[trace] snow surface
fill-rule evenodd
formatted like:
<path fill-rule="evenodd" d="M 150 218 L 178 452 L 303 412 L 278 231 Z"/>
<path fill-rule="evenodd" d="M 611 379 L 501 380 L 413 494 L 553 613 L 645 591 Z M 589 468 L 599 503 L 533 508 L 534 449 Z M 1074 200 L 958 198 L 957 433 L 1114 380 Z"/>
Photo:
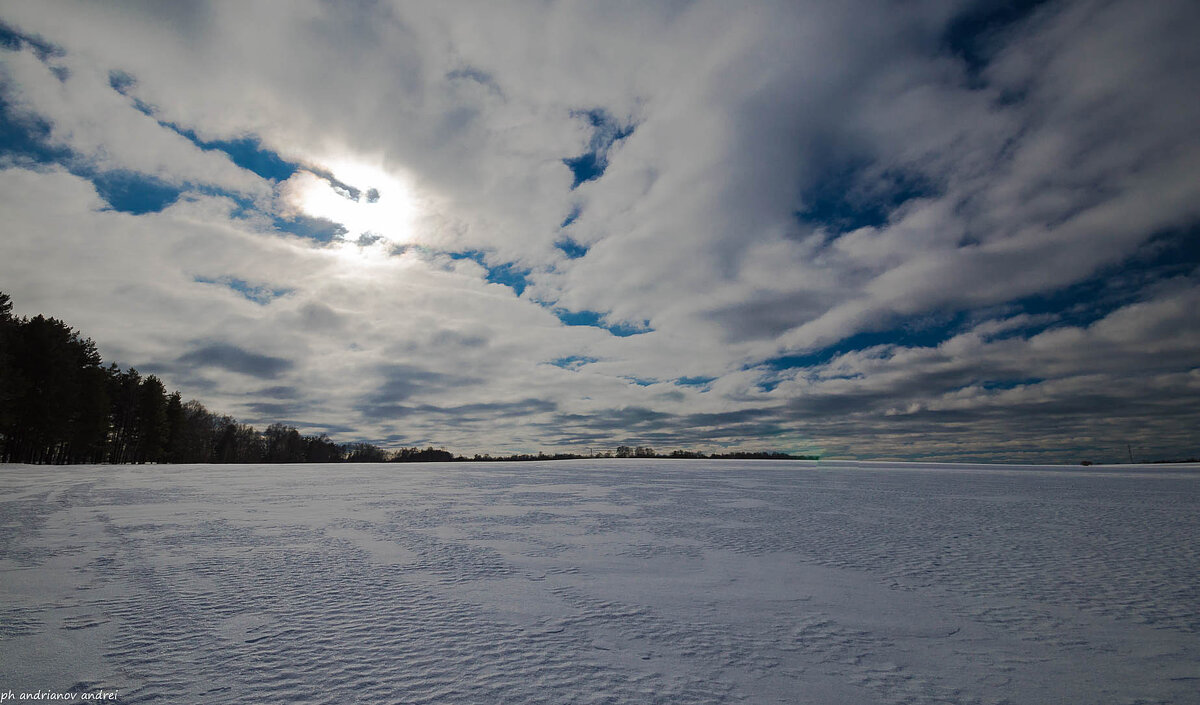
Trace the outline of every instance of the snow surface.
<path fill-rule="evenodd" d="M 123 703 L 1198 703 L 1200 693 L 1200 465 L 1069 468 L 819 462 L 617 460 L 543 463 L 286 466 L 0 467 L 0 691 L 111 692 Z"/>

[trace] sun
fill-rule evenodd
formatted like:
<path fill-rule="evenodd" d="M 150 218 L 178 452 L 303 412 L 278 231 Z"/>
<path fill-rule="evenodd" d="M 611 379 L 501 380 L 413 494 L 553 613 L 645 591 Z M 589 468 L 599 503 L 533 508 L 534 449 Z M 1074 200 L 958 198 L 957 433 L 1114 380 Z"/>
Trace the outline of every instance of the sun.
<path fill-rule="evenodd" d="M 389 245 L 410 242 L 413 238 L 417 206 L 413 191 L 405 178 L 376 164 L 363 160 L 338 159 L 322 161 L 320 168 L 300 170 L 285 183 L 281 192 L 286 208 L 310 217 L 329 220 L 346 228 L 340 240 L 346 246 L 359 246 L 369 249 L 382 249 Z"/>

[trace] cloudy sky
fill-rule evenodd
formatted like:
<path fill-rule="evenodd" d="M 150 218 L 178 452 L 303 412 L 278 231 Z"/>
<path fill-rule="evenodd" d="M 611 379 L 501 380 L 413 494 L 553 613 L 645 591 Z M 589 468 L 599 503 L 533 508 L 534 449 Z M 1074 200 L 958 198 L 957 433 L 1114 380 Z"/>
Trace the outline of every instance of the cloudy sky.
<path fill-rule="evenodd" d="M 1057 461 L 1145 459 L 1200 455 L 1200 5 L 1193 0 L 1020 2 L 933 0 L 570 2 L 66 2 L 0 1 L 0 289 L 13 296 L 17 314 L 53 314 L 95 339 L 105 359 L 160 376 L 168 387 L 259 427 L 277 420 L 342 440 L 443 447 L 462 453 L 602 450 L 621 443 L 669 450 L 776 449 L 838 457 Z"/>

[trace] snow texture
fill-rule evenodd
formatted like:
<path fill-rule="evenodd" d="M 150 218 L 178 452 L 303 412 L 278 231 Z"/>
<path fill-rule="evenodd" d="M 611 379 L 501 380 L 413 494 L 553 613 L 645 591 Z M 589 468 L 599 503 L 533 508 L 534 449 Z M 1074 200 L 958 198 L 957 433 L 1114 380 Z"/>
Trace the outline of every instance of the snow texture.
<path fill-rule="evenodd" d="M 1200 703 L 1200 465 L 1090 468 L 844 463 L 631 460 L 495 464 L 284 466 L 0 467 L 0 690 L 119 691 L 119 703 L 1093 703 Z"/>

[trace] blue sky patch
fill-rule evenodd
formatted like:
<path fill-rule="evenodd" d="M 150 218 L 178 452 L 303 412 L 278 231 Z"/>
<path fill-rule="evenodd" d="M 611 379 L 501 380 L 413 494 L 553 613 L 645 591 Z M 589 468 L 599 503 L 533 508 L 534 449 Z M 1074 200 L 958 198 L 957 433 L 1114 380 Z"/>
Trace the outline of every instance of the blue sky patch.
<path fill-rule="evenodd" d="M 934 347 L 959 333 L 969 318 L 964 312 L 940 317 L 921 316 L 905 319 L 889 330 L 861 332 L 843 339 L 832 345 L 813 351 L 770 358 L 749 366 L 744 369 L 763 368 L 775 371 L 810 367 L 826 363 L 840 355 L 881 345 L 893 345 L 903 347 Z"/>
<path fill-rule="evenodd" d="M 263 306 L 273 300 L 294 292 L 294 289 L 272 287 L 265 285 L 253 285 L 241 279 L 230 277 L 223 277 L 214 279 L 201 277 L 194 277 L 195 282 L 207 284 L 214 284 L 224 286 L 236 292 L 246 299 Z"/>
<path fill-rule="evenodd" d="M 17 32 L 6 24 L 0 21 L 0 48 L 12 51 L 19 51 L 23 46 L 25 41 L 24 36 Z"/>
<path fill-rule="evenodd" d="M 972 80 L 978 81 L 983 68 L 990 62 L 992 56 L 999 46 L 999 36 L 1007 29 L 1027 18 L 1048 0 L 989 0 L 975 5 L 948 24 L 941 38 L 942 49 L 963 61 Z"/>
<path fill-rule="evenodd" d="M 1148 287 L 1172 277 L 1200 275 L 1200 223 L 1190 227 L 1167 231 L 1150 238 L 1135 255 L 1116 265 L 1104 268 L 1083 281 L 1048 293 L 1019 298 L 995 308 L 1005 317 L 1022 313 L 1035 316 L 1050 315 L 1048 319 L 1003 331 L 989 338 L 995 340 L 1017 337 L 1029 338 L 1051 328 L 1068 326 L 1087 327 L 1117 310 L 1143 298 Z M 905 347 L 934 347 L 989 316 L 986 308 L 930 318 L 926 316 L 905 319 L 886 330 L 857 333 L 822 349 L 770 358 L 743 369 L 763 369 L 773 372 L 811 367 L 827 363 L 842 354 L 882 345 Z M 1018 380 L 993 380 L 982 382 L 987 389 L 1003 389 L 1042 381 L 1033 378 Z M 758 384 L 760 389 L 770 392 L 781 380 L 769 373 Z"/>
<path fill-rule="evenodd" d="M 570 259 L 577 259 L 581 258 L 587 254 L 590 248 L 580 244 L 569 238 L 565 238 L 555 243 L 555 247 L 564 253 Z"/>
<path fill-rule="evenodd" d="M 870 164 L 860 162 L 850 164 L 831 170 L 816 181 L 815 185 L 801 194 L 800 200 L 804 207 L 793 214 L 800 222 L 824 228 L 834 234 L 846 233 L 865 227 L 880 227 L 886 224 L 894 211 L 908 201 L 933 195 L 936 190 L 926 178 L 918 174 L 890 170 L 878 175 L 870 172 Z"/>
<path fill-rule="evenodd" d="M 486 255 L 482 251 L 470 250 L 471 251 L 446 253 L 454 260 L 471 259 L 487 270 L 486 281 L 510 287 L 519 297 L 528 286 L 527 276 L 532 272 L 526 268 L 521 268 L 510 262 L 497 265 L 489 265 L 486 260 Z"/>
<path fill-rule="evenodd" d="M 576 371 L 586 365 L 592 363 L 597 362 L 599 358 L 577 355 L 563 357 L 549 361 L 549 364 L 572 371 Z"/>
<path fill-rule="evenodd" d="M 567 326 L 588 326 L 602 328 L 619 337 L 627 337 L 650 332 L 654 329 L 649 328 L 648 320 L 641 328 L 622 323 L 610 324 L 605 321 L 605 316 L 597 312 L 588 310 L 572 311 L 561 308 L 552 308 L 553 313 Z"/>
<path fill-rule="evenodd" d="M 1027 377 L 1029 378 L 1009 379 L 985 380 L 977 383 L 977 385 L 989 391 L 1000 390 L 1007 390 L 1022 386 L 1027 386 L 1039 384 L 1046 380 L 1042 378 L 1036 377 Z"/>
<path fill-rule="evenodd" d="M 91 177 L 97 191 L 113 210 L 138 215 L 162 210 L 176 201 L 186 188 L 170 184 L 156 178 L 139 173 L 124 170 L 104 172 Z"/>
<path fill-rule="evenodd" d="M 482 266 L 486 268 L 485 257 L 483 251 L 473 250 L 461 252 L 450 252 L 446 254 L 453 260 L 459 260 L 468 259 L 474 261 Z"/>
<path fill-rule="evenodd" d="M 1055 314 L 1059 319 L 1052 324 L 1044 324 L 1041 329 L 1057 326 L 1088 326 L 1118 309 L 1140 300 L 1145 294 L 1146 288 L 1169 278 L 1200 275 L 1200 222 L 1189 227 L 1161 232 L 1147 240 L 1134 255 L 1119 263 L 1102 269 L 1086 279 L 1055 291 L 1017 299 L 1010 304 L 1021 312 L 1029 314 Z M 1026 331 L 1027 335 L 1041 330 Z"/>
<path fill-rule="evenodd" d="M 0 93 L 0 154 L 18 157 L 37 163 L 49 163 L 62 162 L 71 158 L 73 154 L 69 149 L 51 146 L 47 142 L 51 129 L 48 123 L 35 117 L 20 114 L 14 110 L 8 100 Z"/>
<path fill-rule="evenodd" d="M 114 170 L 102 171 L 71 149 L 50 144 L 51 126 L 41 118 L 16 111 L 6 97 L 0 94 L 0 153 L 8 157 L 40 164 L 61 164 L 72 174 L 92 181 L 97 192 L 107 203 L 111 210 L 138 215 L 160 211 L 176 201 L 184 191 L 191 190 L 232 198 L 239 205 L 235 217 L 245 214 L 252 205 L 250 201 L 219 189 L 197 186 L 193 184 L 174 184 L 144 173 L 127 170 Z M 117 90 L 123 92 L 134 83 L 128 74 L 114 72 L 110 77 L 110 84 Z M 0 24 L 0 45 L 11 46 L 13 36 L 4 34 L 4 27 Z"/>
<path fill-rule="evenodd" d="M 305 167 L 305 169 L 328 183 L 334 191 L 346 199 L 357 202 L 359 201 L 362 194 L 362 190 L 355 186 L 346 183 L 339 180 L 330 172 L 322 169 L 311 167 Z"/>
<path fill-rule="evenodd" d="M 658 380 L 650 378 L 642 378 L 631 376 L 625 376 L 624 379 L 638 386 L 645 387 L 658 383 Z"/>
<path fill-rule="evenodd" d="M 224 152 L 233 163 L 270 181 L 285 181 L 301 168 L 299 164 L 287 161 L 273 151 L 263 147 L 259 138 L 253 135 L 229 140 L 205 140 L 200 138 L 194 130 L 155 118 L 159 124 L 187 139 L 203 150 Z M 132 90 L 136 84 L 136 78 L 122 71 L 114 71 L 109 73 L 109 84 L 114 90 L 133 101 L 136 109 L 151 117 L 155 117 L 155 110 L 133 94 Z M 331 175 L 319 174 L 323 178 L 332 179 Z M 344 184 L 337 183 L 345 189 Z"/>
<path fill-rule="evenodd" d="M 286 180 L 302 167 L 299 164 L 287 161 L 273 151 L 263 147 L 259 138 L 254 135 L 232 140 L 202 140 L 192 130 L 159 120 L 159 124 L 173 131 L 191 141 L 202 149 L 208 151 L 217 150 L 225 153 L 233 163 L 256 174 L 265 179 L 278 182 Z M 344 190 L 354 191 L 354 201 L 358 196 L 358 190 L 337 182 Z M 331 175 L 317 174 L 323 178 L 336 182 Z"/>
<path fill-rule="evenodd" d="M 583 183 L 597 179 L 604 173 L 608 165 L 608 153 L 613 144 L 630 136 L 634 131 L 634 125 L 621 125 L 613 116 L 601 109 L 572 112 L 575 117 L 585 117 L 593 129 L 593 134 L 589 142 L 589 150 L 576 157 L 563 159 L 563 163 L 570 168 L 574 176 L 571 188 L 574 189 Z"/>
<path fill-rule="evenodd" d="M 0 94 L 0 154 L 12 159 L 40 164 L 60 164 L 73 175 L 90 180 L 111 210 L 138 215 L 160 211 L 176 201 L 184 191 L 190 190 L 231 198 L 239 205 L 233 217 L 242 217 L 252 206 L 252 202 L 237 195 L 217 189 L 187 184 L 174 184 L 140 172 L 125 170 L 100 171 L 87 160 L 68 148 L 55 146 L 49 143 L 51 128 L 43 119 L 18 113 L 5 98 Z"/>
<path fill-rule="evenodd" d="M 601 156 L 594 152 L 589 152 L 575 158 L 568 158 L 563 160 L 573 173 L 574 178 L 571 188 L 574 189 L 583 183 L 597 179 L 605 172 L 606 162 Z"/>
<path fill-rule="evenodd" d="M 512 288 L 519 297 L 527 287 L 527 276 L 531 270 L 518 268 L 511 262 L 496 266 L 484 265 L 488 272 L 486 278 L 487 282 L 499 284 Z"/>
<path fill-rule="evenodd" d="M 686 386 L 691 387 L 706 388 L 717 379 L 716 377 L 698 376 L 692 377 L 680 377 L 673 382 L 679 386 Z"/>
<path fill-rule="evenodd" d="M 19 51 L 28 46 L 33 49 L 38 59 L 44 62 L 53 57 L 64 56 L 65 52 L 60 48 L 41 39 L 24 34 L 0 20 L 0 47 L 12 51 Z"/>
<path fill-rule="evenodd" d="M 316 218 L 303 215 L 287 218 L 273 217 L 273 226 L 278 230 L 323 243 L 328 243 L 345 235 L 349 232 L 343 225 L 324 218 Z"/>
<path fill-rule="evenodd" d="M 247 137 L 235 140 L 220 140 L 201 143 L 205 149 L 215 149 L 225 152 L 235 164 L 271 181 L 286 181 L 300 168 L 298 164 L 287 161 L 273 151 L 263 148 L 258 137 Z"/>
<path fill-rule="evenodd" d="M 112 89 L 121 94 L 128 96 L 130 91 L 136 84 L 136 79 L 131 75 L 123 71 L 110 71 L 109 76 L 109 84 Z"/>
<path fill-rule="evenodd" d="M 155 109 L 133 94 L 132 90 L 136 84 L 136 79 L 128 73 L 120 71 L 112 71 L 109 75 L 109 84 L 112 89 L 131 100 L 135 109 L 149 117 L 155 118 Z M 161 126 L 178 131 L 173 125 L 159 121 Z"/>

